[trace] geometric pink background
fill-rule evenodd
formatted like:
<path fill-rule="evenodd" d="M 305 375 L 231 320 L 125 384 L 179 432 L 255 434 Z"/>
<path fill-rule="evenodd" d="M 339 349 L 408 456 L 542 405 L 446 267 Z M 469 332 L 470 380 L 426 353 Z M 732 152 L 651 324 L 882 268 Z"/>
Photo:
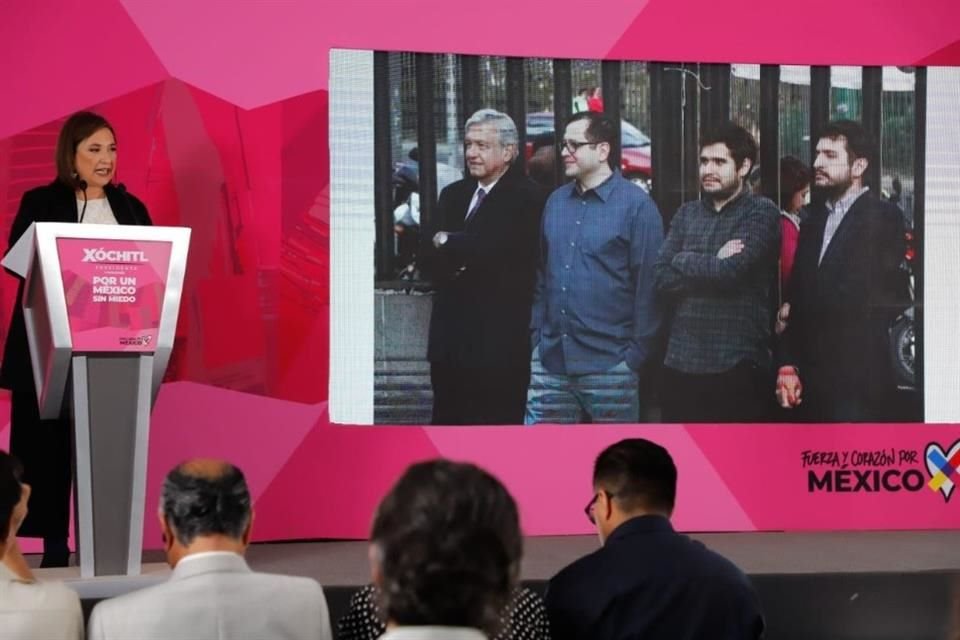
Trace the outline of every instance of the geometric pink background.
<path fill-rule="evenodd" d="M 590 530 L 581 509 L 589 498 L 592 457 L 605 445 L 628 434 L 649 437 L 669 447 L 681 469 L 676 524 L 686 530 L 953 528 L 960 526 L 960 497 L 947 503 L 935 492 L 807 494 L 803 450 L 922 449 L 935 440 L 946 450 L 960 437 L 959 425 L 538 427 L 534 428 L 375 428 L 330 425 L 326 409 L 329 347 L 329 244 L 328 59 L 330 47 L 555 57 L 811 64 L 960 64 L 960 21 L 954 0 L 866 3 L 811 0 L 786 17 L 778 2 L 735 0 L 724 3 L 628 0 L 586 10 L 578 0 L 557 0 L 549 4 L 488 0 L 482 18 L 475 3 L 424 0 L 415 3 L 298 1 L 207 3 L 196 0 L 67 0 L 43 3 L 4 3 L 0 9 L 0 233 L 7 234 L 23 190 L 52 180 L 54 139 L 64 117 L 84 107 L 100 111 L 115 125 L 119 146 L 118 179 L 146 203 L 155 224 L 192 228 L 191 248 L 173 356 L 151 423 L 146 546 L 159 544 L 152 513 L 163 473 L 179 460 L 196 455 L 225 456 L 245 468 L 256 502 L 255 540 L 366 536 L 374 504 L 409 462 L 439 454 L 478 461 L 501 477 L 519 501 L 528 534 L 584 533 Z M 0 330 L 5 334 L 16 283 L 4 275 L 0 292 Z M 0 395 L 0 446 L 7 446 L 7 398 Z"/>

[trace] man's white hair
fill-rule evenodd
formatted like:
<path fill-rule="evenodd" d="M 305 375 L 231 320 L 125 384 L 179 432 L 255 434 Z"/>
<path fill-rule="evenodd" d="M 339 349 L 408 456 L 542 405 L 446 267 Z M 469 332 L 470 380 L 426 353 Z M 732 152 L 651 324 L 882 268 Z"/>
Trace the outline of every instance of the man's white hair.
<path fill-rule="evenodd" d="M 469 131 L 470 127 L 486 124 L 492 124 L 496 129 L 498 133 L 500 144 L 504 146 L 513 145 L 518 147 L 519 141 L 518 129 L 510 116 L 506 114 L 490 108 L 485 108 L 477 111 L 468 119 L 465 125 L 465 133 Z"/>

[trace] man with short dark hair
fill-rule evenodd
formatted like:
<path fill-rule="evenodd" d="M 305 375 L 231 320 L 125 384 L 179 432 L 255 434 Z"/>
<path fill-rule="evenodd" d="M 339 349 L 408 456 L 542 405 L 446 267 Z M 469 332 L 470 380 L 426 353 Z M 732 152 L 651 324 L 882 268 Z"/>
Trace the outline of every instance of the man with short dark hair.
<path fill-rule="evenodd" d="M 83 619 L 78 596 L 73 590 L 57 582 L 37 582 L 21 554 L 16 537 L 20 525 L 26 516 L 30 487 L 21 482 L 22 468 L 16 459 L 0 449 L 0 640 L 30 638 L 77 640 L 83 638 Z"/>
<path fill-rule="evenodd" d="M 665 359 L 662 406 L 664 422 L 751 422 L 765 419 L 769 405 L 769 385 L 772 378 L 771 331 L 775 304 L 773 294 L 781 239 L 778 207 L 771 201 L 750 191 L 745 181 L 757 159 L 758 147 L 752 135 L 737 124 L 729 123 L 702 136 L 699 170 L 702 198 L 681 205 L 674 217 L 655 267 L 657 289 L 675 308 Z"/>
<path fill-rule="evenodd" d="M 903 214 L 896 206 L 880 199 L 865 182 L 868 166 L 877 159 L 874 141 L 859 123 L 843 120 L 828 124 L 818 139 L 814 164 L 814 202 L 808 209 L 808 216 L 801 225 L 791 284 L 787 297 L 790 304 L 776 391 L 781 407 L 794 410 L 800 420 L 819 422 L 897 421 L 922 419 L 922 415 L 903 415 L 897 404 L 897 388 L 891 353 L 889 329 L 899 314 L 910 304 L 908 274 L 900 268 L 905 256 L 905 234 Z"/>
<path fill-rule="evenodd" d="M 468 177 L 448 185 L 440 194 L 436 215 L 436 228 L 420 255 L 420 268 L 436 287 L 430 318 L 428 354 L 433 395 L 432 424 L 446 425 L 522 424 L 530 374 L 528 329 L 536 265 L 537 238 L 545 192 L 515 165 L 520 143 L 515 123 L 508 115 L 491 109 L 480 109 L 465 122 L 464 155 Z"/>
<path fill-rule="evenodd" d="M 535 366 L 528 395 L 526 422 L 637 422 L 639 415 L 638 373 L 650 359 L 659 327 L 659 313 L 654 303 L 653 264 L 663 238 L 663 223 L 656 205 L 643 189 L 631 183 L 610 166 L 610 154 L 618 134 L 612 121 L 598 112 L 575 113 L 567 122 L 560 144 L 566 176 L 574 181 L 555 190 L 547 201 L 542 222 L 540 259 L 531 324 L 532 341 L 541 367 Z"/>
<path fill-rule="evenodd" d="M 751 640 L 762 636 L 764 625 L 758 599 L 747 577 L 732 563 L 702 544 L 674 531 L 670 522 L 676 494 L 677 470 L 668 452 L 657 444 L 640 438 L 622 440 L 605 449 L 596 459 L 593 476 L 593 497 L 586 507 L 587 517 L 596 525 L 602 548 L 562 569 L 549 583 L 545 599 L 554 640 L 619 640 L 623 638 L 675 639 L 680 638 L 712 638 L 728 640 Z"/>
<path fill-rule="evenodd" d="M 325 640 L 332 637 L 326 602 L 320 585 L 308 578 L 257 573 L 250 570 L 243 557 L 249 543 L 253 516 L 249 492 L 242 471 L 225 461 L 198 459 L 178 465 L 165 477 L 159 514 L 167 560 L 173 569 L 170 581 L 103 602 L 94 607 L 89 626 L 89 637 L 97 640 L 190 638 L 208 640 L 275 638 Z"/>

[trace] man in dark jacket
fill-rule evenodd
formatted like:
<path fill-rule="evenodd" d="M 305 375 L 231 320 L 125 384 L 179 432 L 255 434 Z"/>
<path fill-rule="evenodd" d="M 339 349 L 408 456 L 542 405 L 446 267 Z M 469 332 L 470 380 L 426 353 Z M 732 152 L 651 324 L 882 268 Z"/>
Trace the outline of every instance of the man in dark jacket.
<path fill-rule="evenodd" d="M 813 169 L 817 202 L 809 207 L 809 214 L 801 226 L 788 300 L 790 305 L 777 384 L 777 397 L 782 407 L 795 410 L 799 419 L 817 422 L 897 421 L 904 418 L 895 405 L 897 396 L 889 344 L 889 329 L 894 320 L 910 304 L 907 273 L 899 268 L 905 254 L 905 235 L 903 215 L 897 207 L 881 199 L 864 184 L 867 168 L 875 158 L 874 142 L 858 122 L 839 121 L 829 124 L 819 137 Z"/>
<path fill-rule="evenodd" d="M 517 128 L 508 115 L 486 108 L 472 115 L 465 125 L 464 152 L 469 177 L 449 185 L 439 194 L 436 233 L 427 234 L 428 244 L 421 256 L 421 268 L 437 288 L 431 314 L 428 349 L 434 398 L 432 424 L 522 424 L 530 368 L 529 320 L 537 257 L 537 237 L 545 194 L 514 165 L 519 146 Z"/>
<path fill-rule="evenodd" d="M 764 623 L 756 593 L 745 575 L 736 566 L 701 543 L 675 532 L 670 523 L 676 492 L 677 470 L 668 452 L 659 445 L 643 439 L 626 439 L 612 445 L 599 454 L 594 467 L 593 482 L 594 495 L 586 508 L 587 517 L 596 525 L 602 548 L 570 564 L 550 580 L 545 598 L 553 640 L 615 640 L 634 638 L 673 640 L 703 638 L 730 640 L 751 640 L 762 636 Z"/>

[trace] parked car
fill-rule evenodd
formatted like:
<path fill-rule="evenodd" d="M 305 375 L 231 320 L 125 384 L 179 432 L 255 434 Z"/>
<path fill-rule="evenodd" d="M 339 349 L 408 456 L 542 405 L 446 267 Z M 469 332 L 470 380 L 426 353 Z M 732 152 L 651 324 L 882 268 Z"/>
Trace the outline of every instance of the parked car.
<path fill-rule="evenodd" d="M 621 119 L 621 173 L 628 179 L 649 191 L 652 184 L 651 157 L 651 139 L 630 123 Z M 556 149 L 556 138 L 554 128 L 554 114 L 550 112 L 537 112 L 526 115 L 526 138 L 525 151 L 528 162 L 542 148 L 548 146 L 552 149 Z M 547 158 L 550 152 L 541 150 L 541 158 Z"/>

